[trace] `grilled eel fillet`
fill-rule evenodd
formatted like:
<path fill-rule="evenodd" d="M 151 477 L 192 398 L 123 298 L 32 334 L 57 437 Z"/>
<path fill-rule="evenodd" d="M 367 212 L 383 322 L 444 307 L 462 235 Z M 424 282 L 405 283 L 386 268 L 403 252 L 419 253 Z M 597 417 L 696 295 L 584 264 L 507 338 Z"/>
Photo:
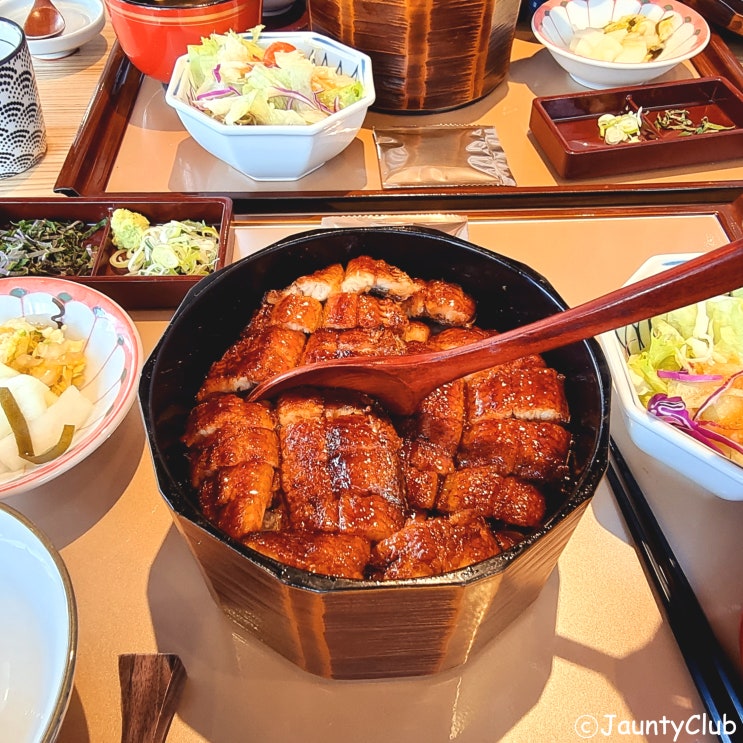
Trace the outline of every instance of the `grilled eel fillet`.
<path fill-rule="evenodd" d="M 278 561 L 316 573 L 356 579 L 406 579 L 440 574 L 478 562 L 513 546 L 527 530 L 541 525 L 547 510 L 544 486 L 564 478 L 571 440 L 563 378 L 538 356 L 530 356 L 447 383 L 429 395 L 410 418 L 391 420 L 375 401 L 351 392 L 294 390 L 271 402 L 248 403 L 242 396 L 262 380 L 300 364 L 346 356 L 406 354 L 459 346 L 493 333 L 474 326 L 475 304 L 457 285 L 415 279 L 385 262 L 363 256 L 302 277 L 283 290 L 271 290 L 236 342 L 212 365 L 200 389 L 183 438 L 188 451 L 191 479 L 205 516 L 233 538 Z"/>

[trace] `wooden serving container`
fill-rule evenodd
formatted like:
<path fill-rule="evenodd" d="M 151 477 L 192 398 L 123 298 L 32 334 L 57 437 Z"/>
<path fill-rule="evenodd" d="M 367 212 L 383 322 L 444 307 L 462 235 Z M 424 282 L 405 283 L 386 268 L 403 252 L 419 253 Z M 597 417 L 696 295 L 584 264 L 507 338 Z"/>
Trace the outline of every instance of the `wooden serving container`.
<path fill-rule="evenodd" d="M 503 80 L 509 70 L 511 49 L 520 7 L 520 0 L 385 0 L 378 3 L 365 0 L 308 0 L 310 30 L 328 35 L 371 56 L 376 92 L 375 110 L 401 112 L 425 112 L 442 111 L 466 105 L 487 95 Z"/>
<path fill-rule="evenodd" d="M 689 80 L 534 98 L 532 103 L 530 128 L 537 142 L 558 174 L 564 178 L 598 177 L 714 162 L 725 162 L 740 156 L 743 151 L 743 93 L 723 77 L 704 77 Z M 628 109 L 642 111 L 649 130 L 654 133 L 653 138 L 647 138 L 644 133 L 641 141 L 611 145 L 604 142 L 600 136 L 597 121 L 602 114 L 618 115 Z M 653 126 L 656 116 L 669 109 L 684 109 L 697 126 L 706 116 L 709 121 L 730 128 L 689 136 L 676 130 L 657 130 Z"/>
<path fill-rule="evenodd" d="M 460 665 L 511 623 L 540 593 L 606 469 L 608 455 L 610 378 L 601 350 L 594 340 L 577 343 L 545 355 L 546 361 L 565 375 L 574 444 L 568 476 L 543 526 L 512 549 L 467 568 L 432 578 L 381 582 L 330 578 L 285 566 L 230 539 L 203 518 L 192 490 L 181 436 L 196 393 L 211 363 L 233 343 L 268 289 L 285 287 L 299 276 L 362 254 L 384 259 L 416 277 L 457 282 L 478 301 L 478 326 L 506 330 L 563 309 L 565 304 L 545 279 L 524 265 L 441 232 L 422 228 L 370 228 L 314 230 L 280 241 L 211 275 L 186 297 L 144 367 L 139 396 L 159 488 L 178 527 L 202 569 L 213 595 L 240 635 L 259 639 L 304 670 L 328 678 L 357 679 L 427 675 Z"/>
<path fill-rule="evenodd" d="M 226 197 L 204 197 L 169 194 L 160 195 L 118 194 L 114 197 L 42 198 L 29 198 L 21 200 L 0 200 L 0 227 L 19 220 L 45 219 L 59 221 L 81 221 L 90 225 L 109 218 L 115 209 L 124 208 L 143 214 L 153 225 L 165 223 L 171 220 L 187 220 L 202 221 L 216 228 L 220 235 L 216 270 L 224 267 L 228 261 L 229 230 L 232 217 L 232 201 Z M 90 242 L 98 248 L 93 266 L 89 275 L 62 277 L 94 288 L 109 296 L 126 310 L 175 308 L 191 288 L 204 277 L 198 276 L 133 276 L 118 274 L 110 267 L 109 259 L 116 249 L 107 223 L 99 232 L 92 236 Z"/>

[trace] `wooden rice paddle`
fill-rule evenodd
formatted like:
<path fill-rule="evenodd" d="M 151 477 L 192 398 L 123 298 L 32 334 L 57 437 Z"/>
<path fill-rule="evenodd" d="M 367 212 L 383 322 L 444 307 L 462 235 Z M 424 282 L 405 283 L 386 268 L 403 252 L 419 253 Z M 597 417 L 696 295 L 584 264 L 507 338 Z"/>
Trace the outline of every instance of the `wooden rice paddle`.
<path fill-rule="evenodd" d="M 304 386 L 340 388 L 362 392 L 376 398 L 392 413 L 411 414 L 426 395 L 443 384 L 471 373 L 524 356 L 551 350 L 739 288 L 743 286 L 743 238 L 660 273 L 580 305 L 478 342 L 445 351 L 396 357 L 359 357 L 339 359 L 302 366 L 279 375 L 257 386 L 250 395 L 249 400 L 269 398 L 289 389 Z"/>
<path fill-rule="evenodd" d="M 121 743 L 163 743 L 166 739 L 186 678 L 186 673 L 179 656 L 171 654 L 127 654 L 119 656 L 119 672 L 121 691 L 122 715 L 122 728 Z"/>

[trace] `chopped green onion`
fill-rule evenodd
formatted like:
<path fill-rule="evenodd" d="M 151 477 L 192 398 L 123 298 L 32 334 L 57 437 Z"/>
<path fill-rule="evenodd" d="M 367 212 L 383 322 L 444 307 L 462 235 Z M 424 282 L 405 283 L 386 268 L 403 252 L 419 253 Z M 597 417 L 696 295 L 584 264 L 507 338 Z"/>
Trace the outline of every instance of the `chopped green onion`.
<path fill-rule="evenodd" d="M 181 221 L 172 220 L 166 224 L 149 226 L 144 232 L 140 244 L 136 249 L 127 251 L 117 251 L 110 259 L 111 266 L 116 269 L 126 268 L 127 275 L 152 276 L 171 276 L 175 275 L 194 276 L 206 275 L 214 270 L 218 258 L 219 246 L 219 234 L 218 230 L 202 221 L 185 220 Z"/>
<path fill-rule="evenodd" d="M 599 134 L 606 144 L 613 145 L 625 142 L 636 142 L 640 140 L 641 116 L 640 112 L 626 112 L 618 115 L 606 114 L 601 115 L 598 120 Z"/>

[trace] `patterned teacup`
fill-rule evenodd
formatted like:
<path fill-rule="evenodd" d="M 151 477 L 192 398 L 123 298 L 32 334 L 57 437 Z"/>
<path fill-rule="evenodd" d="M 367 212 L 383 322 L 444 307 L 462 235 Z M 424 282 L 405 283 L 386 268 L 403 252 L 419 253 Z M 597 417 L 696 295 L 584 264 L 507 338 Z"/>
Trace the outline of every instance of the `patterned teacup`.
<path fill-rule="evenodd" d="M 0 18 L 0 178 L 5 178 L 22 173 L 39 162 L 47 150 L 46 131 L 37 88 L 34 70 L 26 38 L 20 26 L 7 18 Z"/>

